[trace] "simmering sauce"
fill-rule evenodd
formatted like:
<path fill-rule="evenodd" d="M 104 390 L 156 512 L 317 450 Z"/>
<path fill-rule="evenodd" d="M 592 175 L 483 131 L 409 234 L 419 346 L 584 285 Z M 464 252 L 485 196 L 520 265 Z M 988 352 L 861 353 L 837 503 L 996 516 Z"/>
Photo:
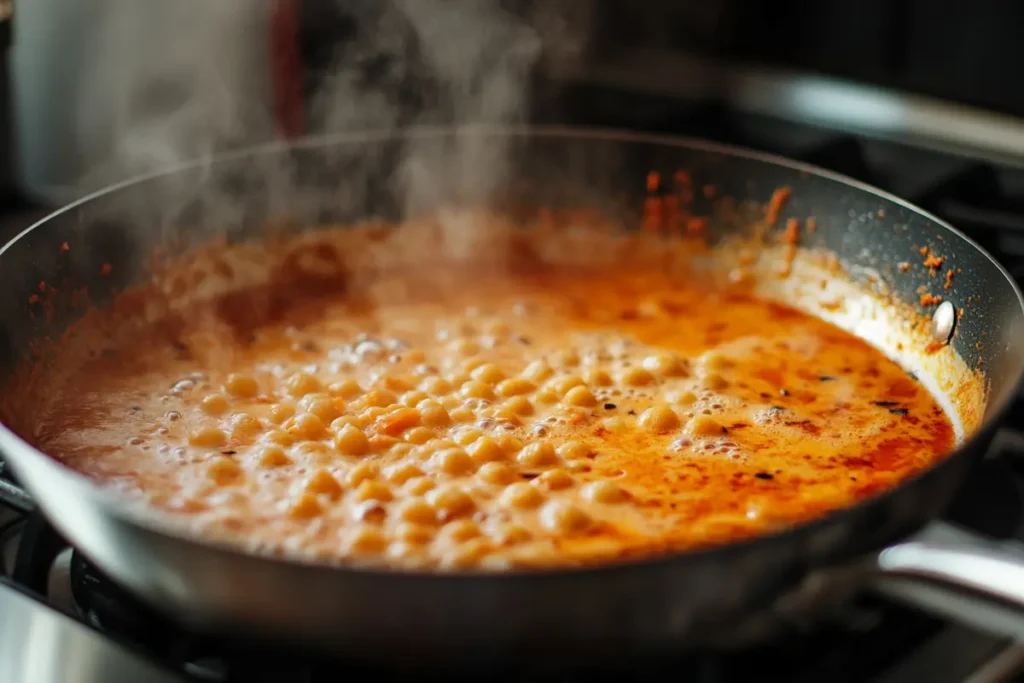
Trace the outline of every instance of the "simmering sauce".
<path fill-rule="evenodd" d="M 371 296 L 342 291 L 292 299 L 267 316 L 269 293 L 194 308 L 169 337 L 163 328 L 97 355 L 67 373 L 58 395 L 36 412 L 34 440 L 40 448 L 96 481 L 144 501 L 198 537 L 286 557 L 403 567 L 496 569 L 593 564 L 724 544 L 803 522 L 877 493 L 930 465 L 954 444 L 954 426 L 925 387 L 867 343 L 817 318 L 744 294 L 710 290 L 637 268 L 535 268 L 513 273 L 479 271 L 437 282 L 384 275 Z"/>

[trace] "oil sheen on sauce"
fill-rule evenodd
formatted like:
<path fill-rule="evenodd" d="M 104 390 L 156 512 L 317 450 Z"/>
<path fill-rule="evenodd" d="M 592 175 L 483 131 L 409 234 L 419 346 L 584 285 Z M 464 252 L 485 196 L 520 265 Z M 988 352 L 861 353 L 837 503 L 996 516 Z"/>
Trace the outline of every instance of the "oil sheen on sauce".
<path fill-rule="evenodd" d="M 169 339 L 163 330 L 100 354 L 68 372 L 60 397 L 38 414 L 37 446 L 96 481 L 138 499 L 197 537 L 259 552 L 310 560 L 438 569 L 582 565 L 657 555 L 733 542 L 810 520 L 884 490 L 934 462 L 954 445 L 953 425 L 927 389 L 869 344 L 833 326 L 782 305 L 677 282 L 657 273 L 568 268 L 502 274 L 478 272 L 440 284 L 394 276 L 367 295 L 343 294 L 291 299 L 272 316 L 239 315 L 264 309 L 270 294 L 258 292 L 225 306 L 196 307 Z"/>

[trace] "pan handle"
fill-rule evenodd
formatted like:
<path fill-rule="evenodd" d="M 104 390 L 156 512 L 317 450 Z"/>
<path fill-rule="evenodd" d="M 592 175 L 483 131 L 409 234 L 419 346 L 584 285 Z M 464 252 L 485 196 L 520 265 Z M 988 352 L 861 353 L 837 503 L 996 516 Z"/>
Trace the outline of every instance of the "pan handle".
<path fill-rule="evenodd" d="M 1015 638 L 1024 638 L 1024 548 L 1013 542 L 1001 543 L 983 539 L 972 533 L 955 529 L 961 537 L 958 542 L 914 540 L 888 547 L 876 556 L 876 574 L 873 578 L 873 589 L 895 599 L 935 612 L 939 612 L 955 620 L 988 631 Z"/>

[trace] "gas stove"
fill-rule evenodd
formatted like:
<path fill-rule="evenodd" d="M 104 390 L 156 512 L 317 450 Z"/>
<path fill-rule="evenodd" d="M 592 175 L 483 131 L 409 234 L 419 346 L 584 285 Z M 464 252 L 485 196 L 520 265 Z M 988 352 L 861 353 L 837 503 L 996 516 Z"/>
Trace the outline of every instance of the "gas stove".
<path fill-rule="evenodd" d="M 804 75 L 747 71 L 662 63 L 649 54 L 623 58 L 626 65 L 606 64 L 589 72 L 554 74 L 544 91 L 558 96 L 540 97 L 534 119 L 684 134 L 769 151 L 820 165 L 897 193 L 950 221 L 986 247 L 1021 281 L 1024 277 L 1024 126 L 1015 119 L 961 109 L 955 117 L 939 102 Z M 0 539 L 5 574 L 0 579 L 0 680 L 6 683 L 62 681 L 325 681 L 344 676 L 380 676 L 377 672 L 225 637 L 215 638 L 191 633 L 155 614 L 101 574 L 47 523 L 0 463 Z M 895 591 L 862 596 L 813 623 L 793 622 L 770 642 L 723 653 L 684 654 L 674 659 L 626 661 L 613 670 L 530 670 L 502 673 L 502 678 L 567 680 L 680 678 L 711 683 L 741 680 L 786 681 L 985 681 L 1024 680 L 1024 646 L 998 620 L 1000 616 L 968 601 L 947 604 Z M 1024 400 L 1021 396 L 985 459 L 943 519 L 927 531 L 938 537 L 984 537 L 1024 545 Z M 35 208 L 0 218 L 0 240 L 6 240 L 39 215 Z M 668 82 L 682 69 L 688 69 L 687 90 Z M 628 60 L 642 60 L 644 79 Z M 848 110 L 830 103 L 846 101 Z"/>

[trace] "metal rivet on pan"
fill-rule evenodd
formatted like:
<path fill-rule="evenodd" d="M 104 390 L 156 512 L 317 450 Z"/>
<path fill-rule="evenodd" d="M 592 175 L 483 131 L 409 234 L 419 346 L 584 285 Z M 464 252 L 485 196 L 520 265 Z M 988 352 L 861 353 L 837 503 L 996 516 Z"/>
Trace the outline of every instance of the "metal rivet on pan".
<path fill-rule="evenodd" d="M 952 303 L 948 301 L 940 303 L 932 317 L 932 334 L 935 341 L 941 343 L 946 343 L 950 338 L 953 332 L 956 321 L 956 311 Z"/>

